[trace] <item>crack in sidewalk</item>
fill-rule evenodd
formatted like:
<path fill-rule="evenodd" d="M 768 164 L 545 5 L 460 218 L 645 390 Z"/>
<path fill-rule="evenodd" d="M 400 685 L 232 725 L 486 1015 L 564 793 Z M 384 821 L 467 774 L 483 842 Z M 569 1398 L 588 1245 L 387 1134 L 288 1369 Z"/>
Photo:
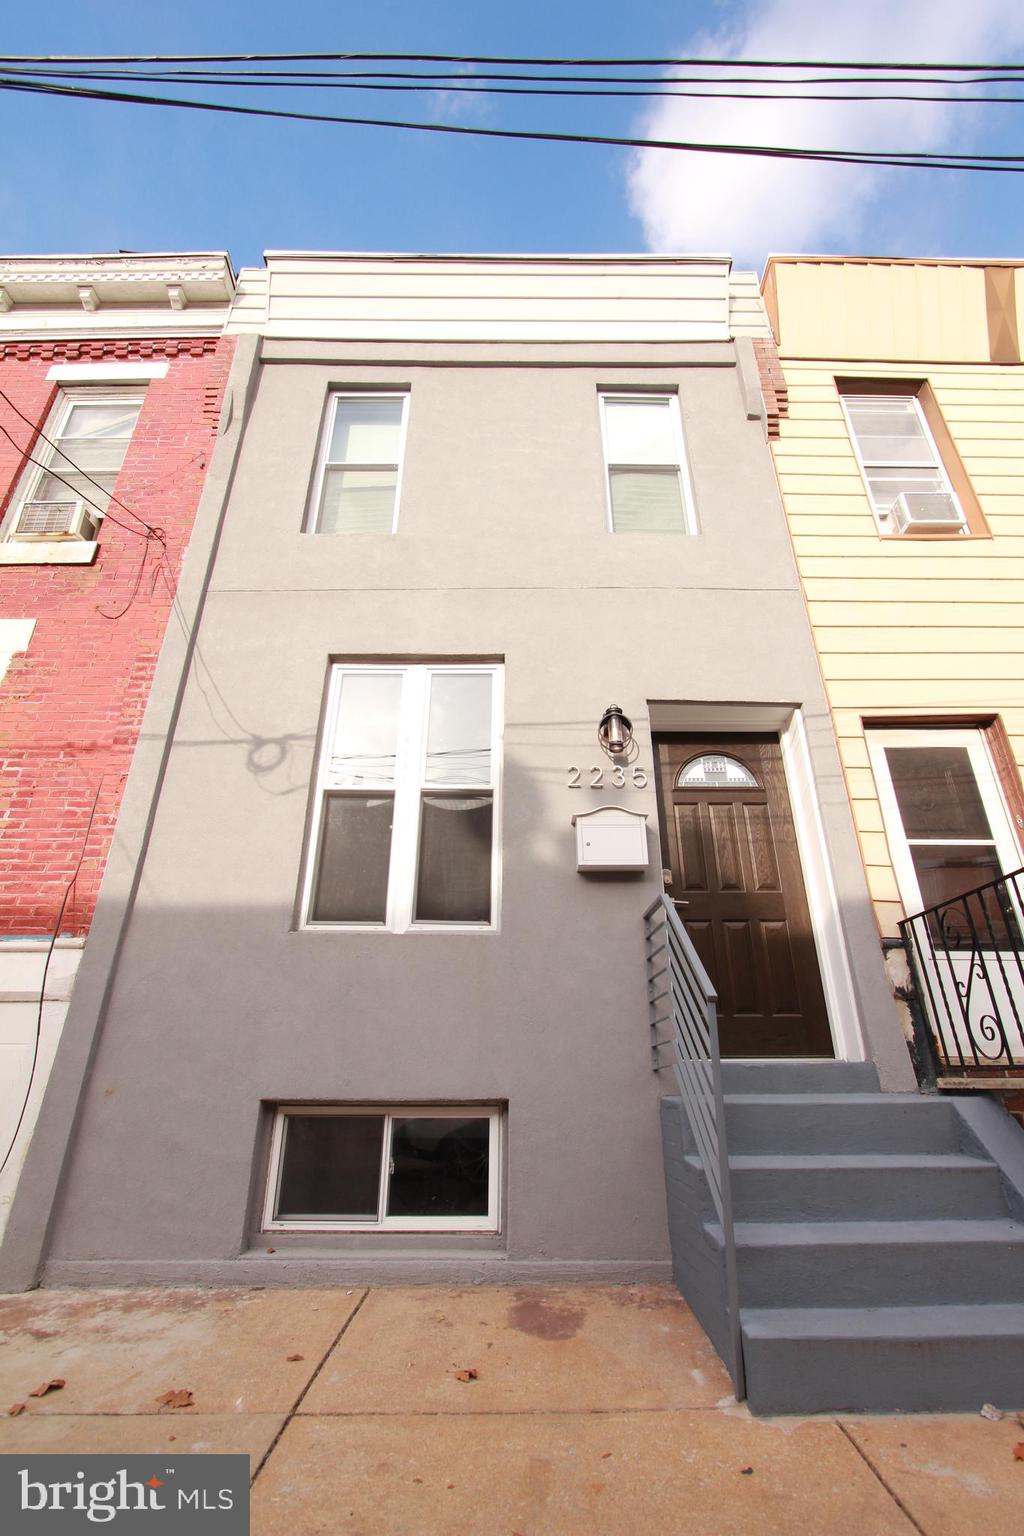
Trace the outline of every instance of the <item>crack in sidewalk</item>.
<path fill-rule="evenodd" d="M 904 1501 L 876 1467 L 867 1453 L 858 1443 L 842 1421 L 835 1420 L 836 1426 L 849 1442 L 855 1451 L 861 1458 L 874 1476 L 920 1536 L 927 1536 L 925 1529 L 913 1514 Z"/>
<path fill-rule="evenodd" d="M 281 1425 L 261 1459 L 250 1479 L 250 1489 L 252 1488 L 316 1380 L 327 1362 L 351 1325 L 370 1293 L 369 1286 L 363 1292 L 333 1339 L 324 1352 L 316 1367 L 298 1394 Z"/>

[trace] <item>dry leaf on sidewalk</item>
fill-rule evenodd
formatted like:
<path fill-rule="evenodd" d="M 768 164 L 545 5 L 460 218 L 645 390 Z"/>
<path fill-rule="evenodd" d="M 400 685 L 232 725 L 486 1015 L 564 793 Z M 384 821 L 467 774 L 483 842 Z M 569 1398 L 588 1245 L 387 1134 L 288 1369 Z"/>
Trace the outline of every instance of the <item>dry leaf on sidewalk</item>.
<path fill-rule="evenodd" d="M 37 1397 L 44 1397 L 49 1391 L 62 1389 L 66 1384 L 64 1378 L 54 1378 L 44 1382 L 30 1392 L 28 1396 Z"/>
<path fill-rule="evenodd" d="M 179 1408 L 193 1406 L 193 1395 L 190 1390 L 181 1389 L 177 1390 L 170 1390 L 156 1399 L 157 1404 L 168 1406 L 172 1408 Z"/>
<path fill-rule="evenodd" d="M 286 1356 L 286 1361 L 293 1362 L 303 1361 L 305 1357 L 299 1353 L 293 1353 Z"/>
<path fill-rule="evenodd" d="M 25 1411 L 27 1405 L 23 1402 L 15 1402 L 8 1410 L 8 1416 L 16 1416 Z"/>
<path fill-rule="evenodd" d="M 1024 1442 L 1019 1442 L 1014 1449 L 1013 1455 L 1016 1460 L 1024 1461 Z"/>
<path fill-rule="evenodd" d="M 478 1371 L 474 1368 L 466 1368 L 455 1371 L 455 1379 L 461 1382 L 467 1382 L 478 1379 Z"/>

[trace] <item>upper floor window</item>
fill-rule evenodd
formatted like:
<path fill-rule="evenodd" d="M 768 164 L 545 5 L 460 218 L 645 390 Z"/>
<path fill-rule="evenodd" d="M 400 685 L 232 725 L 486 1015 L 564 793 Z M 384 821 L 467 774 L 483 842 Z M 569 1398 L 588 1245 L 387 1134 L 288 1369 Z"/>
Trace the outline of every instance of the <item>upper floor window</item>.
<path fill-rule="evenodd" d="M 927 386 L 913 385 L 900 389 L 900 381 L 893 381 L 891 393 L 883 386 L 867 388 L 868 381 L 850 381 L 841 386 L 840 396 L 854 448 L 880 532 L 887 534 L 961 535 L 985 529 L 972 528 L 973 495 L 964 483 L 954 486 L 951 470 L 965 483 L 966 479 L 951 443 L 947 444 L 948 463 L 938 447 L 933 423 L 949 438 Z"/>
<path fill-rule="evenodd" d="M 23 476 L 4 528 L 4 539 L 17 541 L 94 539 L 102 516 L 106 512 L 141 406 L 142 392 L 107 394 L 70 390 L 62 391 L 32 452 L 34 461 Z"/>
<path fill-rule="evenodd" d="M 323 533 L 394 533 L 397 526 L 401 466 L 408 406 L 407 394 L 369 394 L 337 393 L 329 397 L 310 526 L 312 531 Z"/>
<path fill-rule="evenodd" d="M 696 533 L 696 524 L 677 397 L 673 394 L 605 394 L 600 396 L 606 465 L 610 528 L 614 532 Z"/>
<path fill-rule="evenodd" d="M 333 668 L 320 761 L 304 901 L 305 921 L 310 924 L 373 926 L 401 933 L 411 927 L 493 927 L 497 908 L 497 801 L 501 729 L 501 666 L 394 666 L 340 664 Z"/>

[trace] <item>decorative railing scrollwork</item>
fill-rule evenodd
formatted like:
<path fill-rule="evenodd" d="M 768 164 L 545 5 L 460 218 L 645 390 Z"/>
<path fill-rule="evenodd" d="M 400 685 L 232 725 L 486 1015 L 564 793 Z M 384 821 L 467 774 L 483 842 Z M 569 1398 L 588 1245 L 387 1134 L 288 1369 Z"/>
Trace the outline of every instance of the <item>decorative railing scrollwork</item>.
<path fill-rule="evenodd" d="M 1019 870 L 919 912 L 900 924 L 920 1003 L 928 1027 L 940 1075 L 962 1077 L 1024 1074 L 1024 870 Z"/>

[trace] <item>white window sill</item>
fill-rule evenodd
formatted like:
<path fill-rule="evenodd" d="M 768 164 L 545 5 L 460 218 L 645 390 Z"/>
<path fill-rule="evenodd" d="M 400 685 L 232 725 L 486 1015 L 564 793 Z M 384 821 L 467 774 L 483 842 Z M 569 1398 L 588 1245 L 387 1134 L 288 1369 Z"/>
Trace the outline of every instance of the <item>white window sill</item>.
<path fill-rule="evenodd" d="M 83 541 L 78 539 L 62 541 L 25 541 L 11 540 L 0 542 L 0 565 L 71 564 L 90 565 L 95 559 L 98 549 L 98 541 Z"/>
<path fill-rule="evenodd" d="M 382 924 L 328 923 L 303 923 L 295 931 L 303 933 L 341 933 L 382 934 L 401 937 L 406 934 L 419 933 L 496 934 L 499 930 L 496 925 L 460 923 L 415 923 L 401 930 L 389 928 Z"/>
<path fill-rule="evenodd" d="M 311 1222 L 294 1221 L 266 1223 L 261 1230 L 265 1233 L 301 1232 L 309 1233 L 480 1233 L 494 1236 L 500 1234 L 500 1228 L 495 1218 L 460 1218 L 451 1217 L 434 1219 L 392 1218 L 379 1222 L 333 1222 L 326 1220 Z"/>

